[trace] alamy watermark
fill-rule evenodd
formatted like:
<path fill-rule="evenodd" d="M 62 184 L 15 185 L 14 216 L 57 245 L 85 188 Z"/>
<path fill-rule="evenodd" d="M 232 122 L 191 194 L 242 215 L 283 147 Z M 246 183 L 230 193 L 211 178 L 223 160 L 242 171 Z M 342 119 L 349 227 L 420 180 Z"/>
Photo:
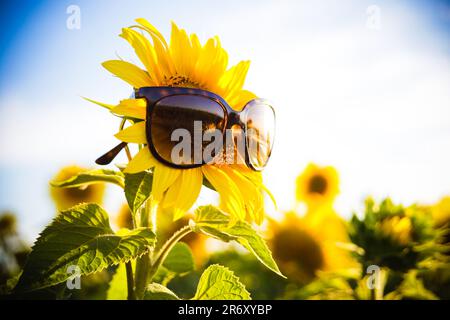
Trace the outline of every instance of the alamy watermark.
<path fill-rule="evenodd" d="M 77 30 L 81 29 L 81 10 L 79 6 L 77 5 L 71 4 L 73 5 L 69 5 L 66 9 L 66 13 L 68 16 L 66 20 L 66 28 L 69 30 Z"/>
<path fill-rule="evenodd" d="M 378 31 L 381 30 L 382 25 L 381 18 L 381 9 L 379 6 L 375 5 L 370 5 L 366 10 L 366 16 L 367 14 L 366 21 L 366 27 L 369 29 Z"/>
<path fill-rule="evenodd" d="M 380 290 L 382 287 L 382 281 L 381 270 L 379 266 L 375 265 L 370 265 L 369 267 L 368 265 L 366 272 L 369 276 L 367 280 L 367 287 L 372 290 L 377 289 L 375 290 Z"/>
<path fill-rule="evenodd" d="M 70 290 L 79 289 L 77 290 L 81 289 L 81 269 L 76 265 L 71 265 L 66 269 L 66 273 L 70 275 L 66 282 L 66 287 Z"/>

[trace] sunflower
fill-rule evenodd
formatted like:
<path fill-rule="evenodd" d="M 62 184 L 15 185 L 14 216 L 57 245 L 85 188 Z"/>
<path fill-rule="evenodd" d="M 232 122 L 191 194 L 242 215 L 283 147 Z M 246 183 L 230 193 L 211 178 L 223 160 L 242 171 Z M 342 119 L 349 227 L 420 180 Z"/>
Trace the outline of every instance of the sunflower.
<path fill-rule="evenodd" d="M 141 62 L 143 68 L 122 60 L 112 60 L 104 62 L 103 66 L 114 75 L 125 81 L 135 89 L 147 86 L 166 86 L 199 88 L 213 92 L 221 96 L 236 110 L 240 110 L 250 100 L 256 97 L 252 92 L 242 89 L 249 67 L 249 61 L 242 61 L 228 69 L 228 54 L 222 47 L 218 37 L 209 39 L 202 45 L 196 34 L 188 35 L 185 30 L 180 29 L 172 22 L 172 31 L 169 45 L 158 30 L 145 19 L 136 19 L 137 25 L 123 29 L 121 35 L 133 48 Z M 139 152 L 129 161 L 124 173 L 137 173 L 149 169 L 153 171 L 152 201 L 173 213 L 175 219 L 182 217 L 186 211 L 190 209 L 198 197 L 205 178 L 220 195 L 222 208 L 236 219 L 242 220 L 249 216 L 252 221 L 261 223 L 264 217 L 262 190 L 266 190 L 262 183 L 261 174 L 253 171 L 242 165 L 205 165 L 199 168 L 189 169 L 175 169 L 162 164 L 153 157 L 148 148 L 145 129 L 146 109 L 146 101 L 141 99 L 126 99 L 110 109 L 113 114 L 129 119 L 133 119 L 132 125 L 118 132 L 115 137 L 124 142 L 139 144 Z"/>
<path fill-rule="evenodd" d="M 355 267 L 356 263 L 351 257 L 349 251 L 342 246 L 350 241 L 349 240 L 344 221 L 334 212 L 329 210 L 320 210 L 300 218 L 296 212 L 290 212 L 286 213 L 284 219 L 280 222 L 271 222 L 270 229 L 272 234 L 270 238 L 270 244 L 275 258 L 279 264 L 282 271 L 290 279 L 304 283 L 313 280 L 320 271 L 325 271 L 332 272 Z"/>
<path fill-rule="evenodd" d="M 128 205 L 129 204 L 123 204 L 120 208 L 120 209 L 116 217 L 116 225 L 120 228 L 134 229 L 133 228 L 133 220 L 131 211 Z"/>
<path fill-rule="evenodd" d="M 306 203 L 309 209 L 317 208 L 323 206 L 330 206 L 339 192 L 338 185 L 339 181 L 337 172 L 332 166 L 320 167 L 314 164 L 309 164 L 300 176 L 299 175 L 296 181 L 296 197 L 298 201 L 302 201 Z"/>
<path fill-rule="evenodd" d="M 0 238 L 4 235 L 12 234 L 16 232 L 17 228 L 17 220 L 15 215 L 11 212 L 6 211 L 4 212 L 0 212 Z"/>
<path fill-rule="evenodd" d="M 440 227 L 445 226 L 449 227 L 450 221 L 450 196 L 445 196 L 447 197 L 444 197 L 437 203 L 431 207 L 431 211 L 434 222 L 437 227 Z"/>
<path fill-rule="evenodd" d="M 379 229 L 382 235 L 388 238 L 395 243 L 403 246 L 407 245 L 412 239 L 412 223 L 410 217 L 406 216 L 401 217 L 399 216 L 392 216 L 382 220 L 379 225 Z"/>
<path fill-rule="evenodd" d="M 85 202 L 93 202 L 101 205 L 103 201 L 105 189 L 105 183 L 98 183 L 96 184 L 92 184 L 85 187 L 61 188 L 50 186 L 50 194 L 55 204 L 58 211 L 66 210 L 78 204 Z M 66 180 L 88 169 L 73 165 L 62 168 L 54 177 L 52 181 L 57 182 Z"/>

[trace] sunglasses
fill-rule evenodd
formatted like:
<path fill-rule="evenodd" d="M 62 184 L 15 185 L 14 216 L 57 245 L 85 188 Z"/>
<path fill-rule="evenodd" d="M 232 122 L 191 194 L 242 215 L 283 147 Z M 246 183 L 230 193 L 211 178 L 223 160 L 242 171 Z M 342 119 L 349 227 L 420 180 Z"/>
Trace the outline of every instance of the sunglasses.
<path fill-rule="evenodd" d="M 223 98 L 211 92 L 199 89 L 176 87 L 143 87 L 135 90 L 135 98 L 143 98 L 147 101 L 146 124 L 146 131 L 147 145 L 153 156 L 162 163 L 174 168 L 184 169 L 198 167 L 215 162 L 224 163 L 244 163 L 252 170 L 261 171 L 266 165 L 270 157 L 274 141 L 275 127 L 275 113 L 270 103 L 263 99 L 253 99 L 246 104 L 241 111 L 233 110 Z M 128 143 L 123 142 L 96 160 L 96 164 L 109 164 Z"/>

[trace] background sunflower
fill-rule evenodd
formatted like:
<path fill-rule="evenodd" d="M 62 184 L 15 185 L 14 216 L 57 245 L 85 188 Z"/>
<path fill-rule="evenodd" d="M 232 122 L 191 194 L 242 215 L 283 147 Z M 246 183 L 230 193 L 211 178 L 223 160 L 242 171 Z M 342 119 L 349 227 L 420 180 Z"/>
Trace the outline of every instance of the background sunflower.
<path fill-rule="evenodd" d="M 349 250 L 345 248 L 350 242 L 345 221 L 333 210 L 333 202 L 338 192 L 339 183 L 336 169 L 329 166 L 325 167 L 320 167 L 314 164 L 309 164 L 305 170 L 297 177 L 296 182 L 297 187 L 296 192 L 297 199 L 306 203 L 307 209 L 303 216 L 299 211 L 285 212 L 281 221 L 271 220 L 268 229 L 271 246 L 275 257 L 280 264 L 282 271 L 291 279 L 304 283 L 311 281 L 321 272 L 337 272 L 358 266 L 356 262 L 352 257 Z"/>
<path fill-rule="evenodd" d="M 321 167 L 315 164 L 311 163 L 306 168 L 301 175 L 299 175 L 296 181 L 296 195 L 297 201 L 305 202 L 309 210 L 313 210 L 325 206 L 330 206 L 339 192 L 338 184 L 339 184 L 337 171 L 332 166 Z"/>
<path fill-rule="evenodd" d="M 50 186 L 50 194 L 58 211 L 66 210 L 78 204 L 86 202 L 86 203 L 91 202 L 102 205 L 106 187 L 104 183 L 97 183 L 86 186 L 88 187 L 59 188 Z M 56 182 L 64 181 L 84 171 L 88 171 L 88 169 L 73 165 L 72 165 L 61 168 L 51 181 Z"/>

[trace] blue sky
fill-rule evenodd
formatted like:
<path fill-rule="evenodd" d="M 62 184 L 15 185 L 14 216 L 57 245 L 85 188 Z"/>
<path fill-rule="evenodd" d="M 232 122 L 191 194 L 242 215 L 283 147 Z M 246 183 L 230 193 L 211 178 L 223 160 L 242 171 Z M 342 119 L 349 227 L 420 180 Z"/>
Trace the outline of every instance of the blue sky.
<path fill-rule="evenodd" d="M 122 27 L 132 25 L 135 18 L 144 16 L 169 37 L 171 19 L 189 32 L 195 32 L 204 40 L 209 36 L 219 35 L 233 62 L 248 59 L 253 61 L 245 87 L 274 102 L 277 109 L 278 125 L 275 150 L 269 166 L 264 174 L 268 187 L 273 190 L 281 209 L 290 209 L 294 203 L 294 178 L 310 161 L 335 166 L 341 174 L 341 194 L 335 206 L 344 217 L 360 208 L 363 198 L 370 193 L 378 198 L 389 195 L 402 203 L 431 202 L 450 192 L 450 24 L 450 7 L 445 1 L 246 1 L 172 1 L 167 3 L 158 1 L 22 1 L 1 5 L 0 107 L 0 210 L 9 209 L 20 215 L 21 229 L 31 241 L 55 213 L 48 195 L 48 182 L 60 166 L 74 163 L 91 167 L 95 158 L 117 142 L 112 135 L 117 129 L 117 121 L 104 111 L 82 100 L 81 95 L 112 103 L 129 96 L 131 88 L 102 69 L 100 62 L 118 57 L 138 63 L 131 49 L 118 35 Z M 72 4 L 79 5 L 81 12 L 81 28 L 77 30 L 66 29 L 67 7 Z M 375 4 L 380 10 L 380 29 L 367 28 L 367 7 Z M 106 208 L 115 213 L 123 200 L 119 190 L 110 187 Z M 200 202 L 204 203 L 216 200 L 208 193 L 203 193 Z"/>

